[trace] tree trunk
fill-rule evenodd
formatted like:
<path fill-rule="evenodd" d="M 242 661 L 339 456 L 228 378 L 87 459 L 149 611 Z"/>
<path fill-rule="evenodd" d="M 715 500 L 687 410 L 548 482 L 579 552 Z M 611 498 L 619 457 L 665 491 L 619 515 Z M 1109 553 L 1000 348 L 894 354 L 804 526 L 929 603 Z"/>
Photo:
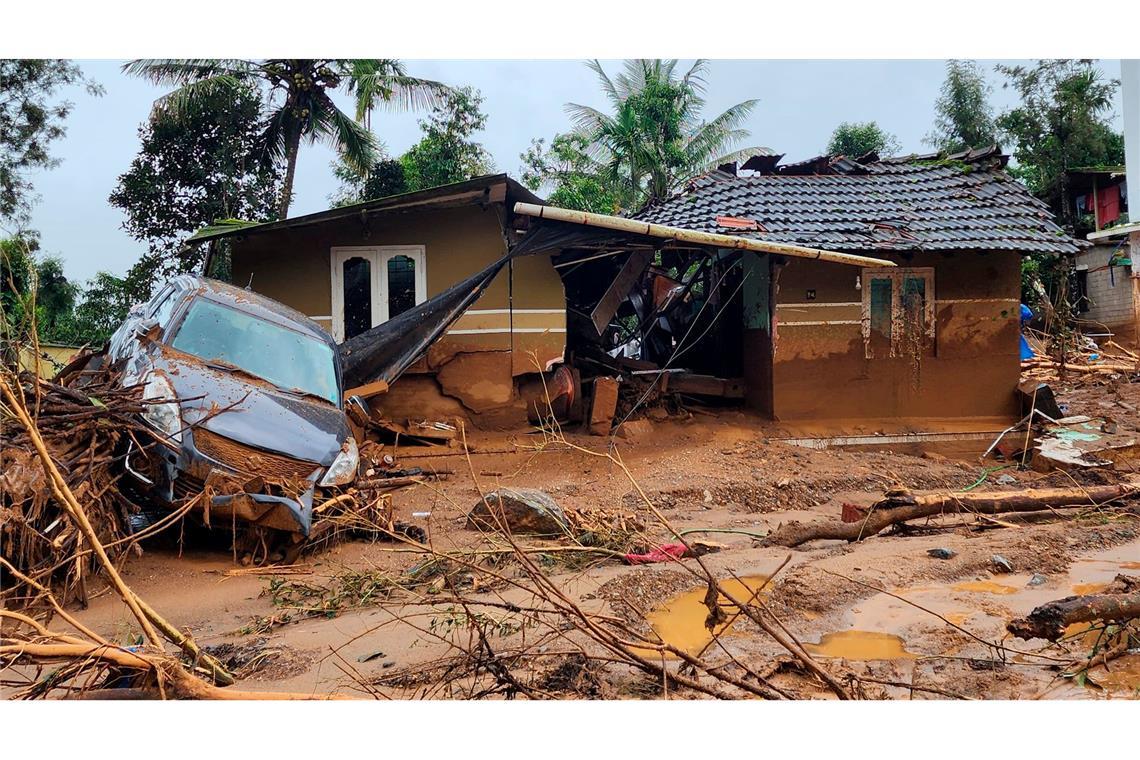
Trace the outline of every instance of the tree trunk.
<path fill-rule="evenodd" d="M 854 542 L 874 535 L 892 525 L 916 519 L 954 513 L 996 514 L 1018 512 L 1029 512 L 1078 507 L 1094 507 L 1119 499 L 1137 495 L 1138 487 L 1130 485 L 1117 485 L 1085 488 L 1064 488 L 1032 489 L 1014 492 L 948 493 L 914 496 L 906 491 L 888 492 L 884 498 L 873 505 L 865 518 L 854 522 L 823 522 L 806 524 L 794 521 L 780 527 L 769 535 L 766 544 L 794 547 L 815 539 L 844 540 Z"/>
<path fill-rule="evenodd" d="M 286 148 L 286 172 L 278 211 L 280 220 L 286 220 L 291 203 L 301 135 L 300 130 L 294 127 L 290 129 L 287 139 Z"/>
<path fill-rule="evenodd" d="M 1037 638 L 1055 641 L 1063 636 L 1067 627 L 1074 624 L 1098 621 L 1122 622 L 1140 617 L 1140 591 L 1136 590 L 1136 579 L 1118 574 L 1114 587 L 1133 590 L 1122 593 L 1110 593 L 1114 588 L 1106 589 L 1106 593 L 1094 595 L 1072 596 L 1050 602 L 1035 608 L 1027 617 L 1011 620 L 1006 629 L 1013 635 L 1026 640 Z"/>

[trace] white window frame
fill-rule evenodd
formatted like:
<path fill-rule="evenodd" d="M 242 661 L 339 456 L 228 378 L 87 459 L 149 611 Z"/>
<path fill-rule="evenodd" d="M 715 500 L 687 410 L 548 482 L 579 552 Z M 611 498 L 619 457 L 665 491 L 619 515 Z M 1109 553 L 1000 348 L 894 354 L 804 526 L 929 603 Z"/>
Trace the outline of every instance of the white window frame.
<path fill-rule="evenodd" d="M 407 256 L 415 261 L 415 295 L 417 304 L 427 301 L 426 270 L 426 247 L 422 245 L 400 245 L 396 246 L 339 246 L 330 248 L 331 286 L 331 301 L 332 305 L 331 326 L 334 339 L 338 342 L 344 342 L 343 262 L 356 256 L 369 260 L 371 280 L 371 327 L 381 324 L 389 320 L 387 268 L 389 260 L 397 256 Z"/>
<path fill-rule="evenodd" d="M 876 358 L 871 347 L 871 281 L 875 279 L 891 281 L 891 346 L 889 354 L 891 358 L 904 356 L 903 341 L 904 335 L 896 317 L 902 313 L 902 285 L 906 279 L 923 279 L 925 293 L 924 316 L 926 327 L 926 335 L 932 351 L 936 345 L 935 302 L 935 269 L 931 267 L 893 267 L 887 268 L 862 269 L 860 284 L 862 295 L 861 321 L 865 350 L 865 358 L 870 359 Z"/>

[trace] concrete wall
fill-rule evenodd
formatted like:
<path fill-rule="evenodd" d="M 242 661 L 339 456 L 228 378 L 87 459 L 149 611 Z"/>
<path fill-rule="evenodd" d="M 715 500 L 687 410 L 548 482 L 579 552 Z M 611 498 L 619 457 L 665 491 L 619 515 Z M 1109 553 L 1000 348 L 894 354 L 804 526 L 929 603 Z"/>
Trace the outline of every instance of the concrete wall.
<path fill-rule="evenodd" d="M 409 373 L 432 373 L 436 378 L 398 384 L 377 404 L 393 406 L 403 417 L 416 412 L 443 417 L 463 409 L 478 414 L 518 404 L 512 377 L 546 368 L 564 358 L 566 330 L 565 299 L 562 283 L 548 255 L 519 258 L 504 269 L 467 313 L 456 322 Z M 428 299 L 504 256 L 506 247 L 499 218 L 501 205 L 469 206 L 376 215 L 366 221 L 353 218 L 237 239 L 232 248 L 232 281 L 243 285 L 252 279 L 252 289 L 300 310 L 331 331 L 332 293 L 330 249 L 343 246 L 424 245 Z"/>
<path fill-rule="evenodd" d="M 1105 267 L 1116 246 L 1112 244 L 1095 246 L 1078 254 L 1076 261 L 1078 267 L 1087 267 L 1086 279 L 1089 310 L 1078 315 L 1086 322 L 1081 327 L 1086 333 L 1113 332 L 1118 342 L 1133 344 L 1137 342 L 1136 305 L 1137 280 L 1132 276 L 1133 268 L 1129 266 L 1116 266 L 1110 270 Z M 1127 257 L 1128 251 L 1126 246 L 1122 253 Z"/>
<path fill-rule="evenodd" d="M 888 421 L 887 427 L 931 428 L 975 420 L 988 424 L 1010 419 L 1017 413 L 1015 390 L 1020 370 L 1018 354 L 1020 260 L 1017 255 L 1005 253 L 917 254 L 912 257 L 875 253 L 906 267 L 934 268 L 935 338 L 928 356 L 867 359 L 862 327 L 864 290 L 856 288 L 856 277 L 866 280 L 864 271 L 849 266 L 793 259 L 776 276 L 776 332 L 773 374 L 773 413 L 778 420 L 847 420 L 871 427 L 878 420 Z"/>

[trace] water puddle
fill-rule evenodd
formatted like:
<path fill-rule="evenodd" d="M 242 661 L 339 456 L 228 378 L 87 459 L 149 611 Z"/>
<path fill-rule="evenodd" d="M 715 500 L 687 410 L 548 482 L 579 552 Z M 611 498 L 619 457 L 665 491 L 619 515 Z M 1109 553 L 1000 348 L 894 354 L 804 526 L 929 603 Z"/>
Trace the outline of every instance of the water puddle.
<path fill-rule="evenodd" d="M 704 626 L 710 611 L 704 602 L 708 587 L 699 587 L 675 597 L 647 615 L 647 621 L 657 635 L 665 642 L 689 654 L 696 655 L 712 640 L 715 634 L 724 632 L 727 626 L 721 623 L 713 632 Z M 767 582 L 769 576 L 759 575 L 720 581 L 720 585 L 731 595 L 742 600 L 748 599 Z M 718 601 L 727 616 L 732 617 L 739 610 L 722 595 Z M 641 654 L 659 656 L 654 650 L 643 650 Z"/>
<path fill-rule="evenodd" d="M 840 658 L 851 660 L 878 660 L 913 659 L 916 655 L 906 650 L 904 640 L 898 636 L 886 633 L 858 630 L 826 633 L 817 644 L 805 643 L 804 648 L 812 654 L 823 657 Z"/>
<path fill-rule="evenodd" d="M 1140 696 L 1140 655 L 1127 655 L 1109 663 L 1108 670 L 1100 669 L 1089 673 L 1089 678 L 1109 695 L 1114 696 L 1135 697 Z"/>
<path fill-rule="evenodd" d="M 1015 594 L 1020 590 L 1015 587 L 990 581 L 980 580 L 975 581 L 963 582 L 952 585 L 952 590 L 979 593 L 985 593 L 1003 595 Z"/>
<path fill-rule="evenodd" d="M 1072 591 L 1074 595 L 1082 595 L 1097 594 L 1105 590 L 1109 584 L 1106 583 L 1081 583 L 1072 586 Z"/>

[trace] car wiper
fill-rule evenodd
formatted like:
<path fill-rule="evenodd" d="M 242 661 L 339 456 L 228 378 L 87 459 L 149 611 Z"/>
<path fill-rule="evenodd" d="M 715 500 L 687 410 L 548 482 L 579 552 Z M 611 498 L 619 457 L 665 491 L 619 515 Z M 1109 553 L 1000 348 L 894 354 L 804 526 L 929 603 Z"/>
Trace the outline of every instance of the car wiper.
<path fill-rule="evenodd" d="M 291 395 L 299 397 L 312 397 L 327 403 L 332 403 L 328 398 L 319 394 L 295 387 L 293 388 L 281 388 L 282 391 Z"/>

